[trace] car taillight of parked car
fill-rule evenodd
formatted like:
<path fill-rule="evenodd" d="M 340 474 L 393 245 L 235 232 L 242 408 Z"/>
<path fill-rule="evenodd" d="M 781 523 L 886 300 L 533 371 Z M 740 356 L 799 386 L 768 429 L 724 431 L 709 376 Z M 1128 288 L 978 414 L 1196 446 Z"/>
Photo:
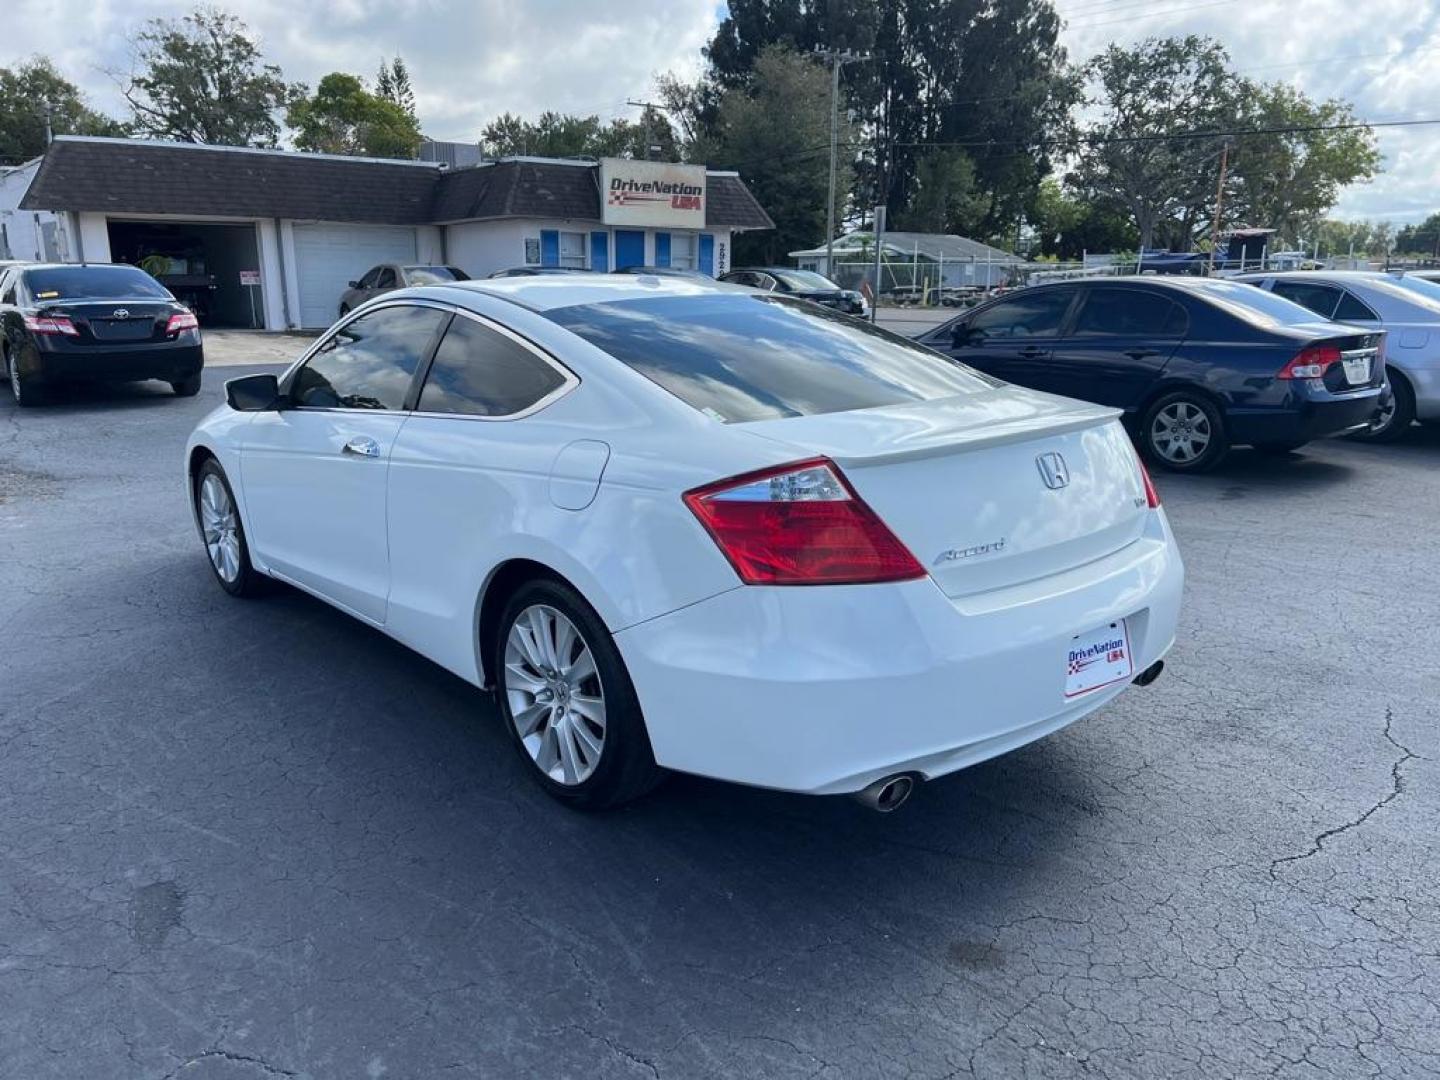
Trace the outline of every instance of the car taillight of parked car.
<path fill-rule="evenodd" d="M 171 315 L 166 326 L 166 334 L 172 334 L 187 330 L 198 329 L 198 319 L 192 312 L 182 312 Z"/>
<path fill-rule="evenodd" d="M 747 585 L 805 585 L 895 582 L 925 577 L 926 571 L 865 502 L 853 491 L 833 462 L 820 458 L 746 474 L 687 492 L 683 499 Z"/>
<path fill-rule="evenodd" d="M 1139 468 L 1146 502 L 1148 509 L 1156 509 L 1160 507 L 1161 501 L 1147 468 L 1137 455 L 1137 464 Z"/>
<path fill-rule="evenodd" d="M 1342 362 L 1340 347 L 1332 345 L 1306 347 L 1283 367 L 1277 377 L 1281 379 L 1321 379 L 1332 365 Z"/>
<path fill-rule="evenodd" d="M 63 316 L 24 315 L 24 327 L 33 334 L 48 335 L 78 336 L 78 331 L 69 317 Z"/>

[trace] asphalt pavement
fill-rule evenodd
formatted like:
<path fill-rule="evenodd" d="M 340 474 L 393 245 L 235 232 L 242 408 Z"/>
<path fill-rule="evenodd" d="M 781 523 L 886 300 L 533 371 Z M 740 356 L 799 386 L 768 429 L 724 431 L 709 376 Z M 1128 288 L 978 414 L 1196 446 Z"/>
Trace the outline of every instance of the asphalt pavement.
<path fill-rule="evenodd" d="M 52 408 L 0 410 L 0 1076 L 20 1078 L 799 1077 L 1415 1077 L 1440 1075 L 1440 933 L 1437 638 L 1440 433 L 1431 428 L 1392 448 L 1327 441 L 1280 460 L 1240 451 L 1213 476 L 1157 479 L 1190 572 L 1180 634 L 1162 679 L 1040 743 L 923 788 L 899 814 L 679 777 L 637 805 L 592 817 L 556 806 L 529 781 L 485 696 L 378 633 L 289 588 L 252 602 L 228 599 L 211 579 L 187 512 L 180 457 L 190 426 L 220 399 L 214 372 L 197 400 L 175 399 L 158 386 L 76 392 Z"/>

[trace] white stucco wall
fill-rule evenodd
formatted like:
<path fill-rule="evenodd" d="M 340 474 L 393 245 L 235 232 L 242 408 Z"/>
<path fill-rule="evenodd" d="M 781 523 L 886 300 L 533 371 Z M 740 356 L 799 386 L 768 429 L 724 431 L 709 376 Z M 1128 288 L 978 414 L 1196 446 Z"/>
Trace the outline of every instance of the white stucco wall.
<path fill-rule="evenodd" d="M 3 228 L 3 242 L 0 246 L 0 257 L 36 261 L 43 261 L 56 255 L 63 260 L 67 256 L 66 237 L 58 215 L 45 211 L 21 210 L 19 205 L 40 166 L 37 160 L 18 167 L 0 169 L 0 224 Z M 46 251 L 43 238 L 43 227 L 48 224 L 57 225 L 56 242 L 60 249 L 58 253 Z"/>

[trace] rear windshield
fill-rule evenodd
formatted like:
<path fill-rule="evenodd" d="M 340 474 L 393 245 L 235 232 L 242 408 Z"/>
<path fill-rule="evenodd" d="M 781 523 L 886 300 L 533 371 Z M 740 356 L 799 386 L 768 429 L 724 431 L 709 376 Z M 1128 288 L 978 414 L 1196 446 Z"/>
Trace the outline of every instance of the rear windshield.
<path fill-rule="evenodd" d="M 33 299 L 40 302 L 57 300 L 142 298 L 171 299 L 171 294 L 147 273 L 135 267 L 117 266 L 73 266 L 31 270 L 25 273 L 25 284 Z"/>
<path fill-rule="evenodd" d="M 1259 327 L 1271 327 L 1279 325 L 1311 325 L 1328 320 L 1307 308 L 1252 284 L 1210 279 L 1194 290 L 1197 295 L 1208 300 L 1240 319 Z"/>
<path fill-rule="evenodd" d="M 445 266 L 407 266 L 405 269 L 408 280 L 413 285 L 441 284 L 452 281 L 460 281 L 469 280 L 468 275 L 463 271 L 457 268 Z"/>
<path fill-rule="evenodd" d="M 901 337 L 815 305 L 771 295 L 711 294 L 693 297 L 674 296 L 558 308 L 544 314 L 637 371 L 699 411 L 722 422 L 740 422 L 819 414 L 933 400 L 969 393 L 994 385 L 991 380 Z"/>

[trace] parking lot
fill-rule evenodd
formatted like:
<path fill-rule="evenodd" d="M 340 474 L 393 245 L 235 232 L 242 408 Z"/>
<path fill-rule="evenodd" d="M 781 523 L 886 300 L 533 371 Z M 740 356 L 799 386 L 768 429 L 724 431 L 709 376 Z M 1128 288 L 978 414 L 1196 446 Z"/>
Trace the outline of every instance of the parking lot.
<path fill-rule="evenodd" d="M 1436 533 L 1440 533 L 1440 431 L 1432 427 L 1388 448 L 1325 440 L 1279 460 L 1240 449 L 1213 475 L 1156 478 L 1189 570 L 1181 631 L 1163 677 L 1047 740 L 926 787 L 898 814 L 678 777 L 632 808 L 591 817 L 564 810 L 532 784 L 480 692 L 322 603 L 283 587 L 254 603 L 228 599 L 212 580 L 186 508 L 180 450 L 193 423 L 218 402 L 228 369 L 210 372 L 200 398 L 176 400 L 157 385 L 73 392 L 52 408 L 0 411 L 0 1054 L 12 1077 L 677 1077 L 1026 1076 L 1301 1077 L 1432 1076 L 1440 1071 L 1440 934 Z"/>

